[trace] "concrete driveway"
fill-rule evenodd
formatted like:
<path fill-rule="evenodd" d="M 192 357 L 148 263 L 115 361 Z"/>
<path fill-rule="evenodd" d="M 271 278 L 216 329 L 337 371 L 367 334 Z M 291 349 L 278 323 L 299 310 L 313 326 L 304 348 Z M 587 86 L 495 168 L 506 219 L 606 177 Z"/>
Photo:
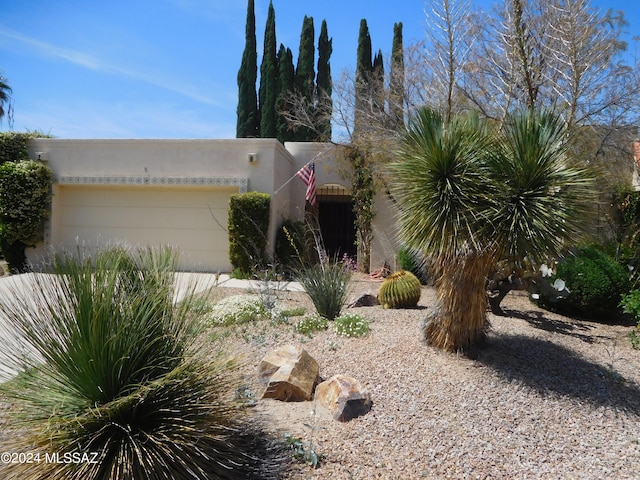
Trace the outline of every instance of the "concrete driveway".
<path fill-rule="evenodd" d="M 244 291 L 253 291 L 257 292 L 264 288 L 264 283 L 259 281 L 234 279 L 226 275 L 178 272 L 176 276 L 175 302 L 181 301 L 188 292 L 200 293 L 217 286 L 238 289 L 240 293 Z M 0 302 L 9 300 L 17 297 L 25 299 L 36 297 L 43 279 L 35 276 L 43 274 L 25 273 L 27 274 L 13 275 L 0 277 Z M 12 363 L 7 357 L 13 352 L 20 351 L 25 352 L 28 347 L 0 315 L 0 382 L 15 375 L 16 371 L 8 367 Z M 305 291 L 298 282 L 272 282 L 269 287 L 280 290 Z"/>

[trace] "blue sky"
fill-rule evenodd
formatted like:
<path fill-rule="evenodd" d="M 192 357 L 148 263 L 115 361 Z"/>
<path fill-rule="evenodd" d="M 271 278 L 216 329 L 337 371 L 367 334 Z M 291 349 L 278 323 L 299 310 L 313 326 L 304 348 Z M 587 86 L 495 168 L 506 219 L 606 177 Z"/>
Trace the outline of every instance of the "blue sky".
<path fill-rule="evenodd" d="M 38 130 L 63 138 L 231 138 L 235 136 L 237 93 L 236 77 L 243 49 L 247 2 L 243 0 L 115 0 L 99 2 L 92 0 L 0 0 L 0 69 L 13 89 L 14 107 L 14 131 Z M 354 67 L 360 18 L 367 18 L 374 49 L 388 53 L 391 48 L 394 22 L 403 22 L 405 44 L 425 38 L 424 0 L 273 0 L 276 13 L 277 42 L 292 48 L 296 60 L 303 15 L 313 16 L 317 36 L 323 19 L 327 19 L 329 36 L 333 38 L 332 73 L 335 80 L 343 69 Z M 639 0 L 593 0 L 594 7 L 624 10 L 629 22 L 627 40 L 640 33 Z M 256 31 L 260 56 L 269 0 L 256 0 Z M 479 7 L 491 4 L 491 0 L 474 0 Z M 4 119 L 0 131 L 8 127 Z"/>

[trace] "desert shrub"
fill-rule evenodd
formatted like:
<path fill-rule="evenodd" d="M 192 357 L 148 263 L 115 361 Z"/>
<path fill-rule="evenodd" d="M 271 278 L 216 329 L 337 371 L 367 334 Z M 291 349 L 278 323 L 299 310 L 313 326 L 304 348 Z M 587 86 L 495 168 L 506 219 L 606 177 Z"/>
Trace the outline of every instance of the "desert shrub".
<path fill-rule="evenodd" d="M 398 265 L 401 270 L 409 271 L 413 274 L 420 280 L 421 284 L 426 285 L 428 282 L 428 277 L 426 271 L 426 261 L 419 254 L 405 246 L 401 246 L 398 252 Z"/>
<path fill-rule="evenodd" d="M 367 335 L 370 331 L 370 325 L 369 321 L 360 315 L 353 313 L 348 313 L 335 319 L 334 324 L 334 330 L 339 335 L 349 337 L 362 337 Z"/>
<path fill-rule="evenodd" d="M 378 298 L 379 302 L 386 308 L 411 308 L 417 306 L 419 300 L 421 295 L 421 284 L 418 278 L 410 272 L 404 270 L 400 270 L 391 274 L 384 280 L 379 289 Z"/>
<path fill-rule="evenodd" d="M 283 309 L 281 313 L 281 314 L 286 317 L 290 317 L 303 316 L 307 310 L 303 307 L 293 307 L 295 308 L 287 309 Z"/>
<path fill-rule="evenodd" d="M 635 328 L 628 335 L 629 340 L 633 348 L 638 349 L 640 348 L 640 290 L 635 289 L 623 296 L 621 303 L 624 313 L 630 314 L 637 324 Z"/>
<path fill-rule="evenodd" d="M 247 275 L 264 265 L 270 214 L 270 197 L 267 193 L 253 192 L 231 195 L 229 206 L 228 227 L 229 237 L 229 257 L 234 270 L 238 270 L 239 275 Z"/>
<path fill-rule="evenodd" d="M 305 251 L 305 225 L 303 221 L 284 220 L 277 232 L 276 238 L 275 251 L 276 261 L 285 269 L 290 271 L 298 267 L 301 259 Z"/>
<path fill-rule="evenodd" d="M 263 304 L 257 295 L 249 294 L 243 294 L 239 295 L 235 295 L 224 298 L 214 304 L 207 316 L 208 321 L 215 326 L 223 326 L 236 325 L 253 322 L 263 319 L 268 315 L 268 311 Z"/>
<path fill-rule="evenodd" d="M 311 316 L 305 317 L 298 322 L 294 326 L 294 332 L 311 337 L 314 332 L 327 330 L 328 326 L 328 322 L 326 318 L 317 315 L 315 316 Z"/>
<path fill-rule="evenodd" d="M 188 289 L 181 302 L 174 305 L 176 257 L 169 251 L 141 250 L 124 257 L 121 251 L 85 258 L 66 255 L 54 259 L 51 274 L 35 274 L 35 287 L 0 301 L 0 315 L 21 340 L 21 349 L 6 341 L 0 355 L 3 365 L 19 373 L 19 380 L 0 384 L 2 437 L 0 443 L 2 451 L 31 452 L 57 452 L 60 456 L 96 453 L 95 462 L 68 463 L 44 462 L 3 465 L 4 478 L 83 479 L 143 479 L 276 478 L 281 468 L 277 449 L 247 416 L 248 412 L 233 394 L 242 383 L 235 360 L 219 352 L 200 351 L 193 323 L 198 319 L 190 313 L 194 289 Z"/>
<path fill-rule="evenodd" d="M 340 313 L 346 302 L 351 271 L 340 262 L 330 262 L 322 259 L 321 263 L 302 268 L 298 273 L 298 279 L 311 299 L 316 309 L 318 314 L 330 320 L 334 320 Z"/>
<path fill-rule="evenodd" d="M 594 318 L 603 317 L 617 309 L 623 295 L 629 289 L 629 277 L 627 271 L 612 258 L 594 247 L 582 247 L 574 255 L 568 256 L 558 263 L 556 275 L 549 278 L 549 282 L 554 283 L 558 278 L 565 282 L 567 294 L 559 298 L 552 298 L 544 293 L 540 295 L 539 305 L 570 315 L 577 315 Z"/>

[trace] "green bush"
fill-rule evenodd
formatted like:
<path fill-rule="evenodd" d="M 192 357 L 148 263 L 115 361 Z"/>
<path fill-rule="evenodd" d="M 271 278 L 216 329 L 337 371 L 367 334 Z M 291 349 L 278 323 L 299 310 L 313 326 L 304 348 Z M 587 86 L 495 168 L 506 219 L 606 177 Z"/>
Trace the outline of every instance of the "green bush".
<path fill-rule="evenodd" d="M 309 316 L 302 319 L 294 325 L 294 332 L 305 335 L 311 337 L 313 332 L 327 330 L 328 326 L 328 323 L 326 318 L 319 316 Z"/>
<path fill-rule="evenodd" d="M 29 139 L 49 137 L 51 136 L 38 131 L 26 132 L 11 132 L 0 132 L 0 165 L 1 165 L 7 162 L 15 162 L 29 159 L 27 146 Z"/>
<path fill-rule="evenodd" d="M 51 170 L 41 163 L 28 160 L 23 160 L 15 162 L 6 162 L 0 166 L 0 245 L 11 270 L 19 272 L 25 271 L 26 265 L 25 247 L 34 246 L 44 238 L 44 223 L 50 214 L 50 207 L 52 176 Z"/>
<path fill-rule="evenodd" d="M 228 226 L 229 238 L 229 258 L 234 269 L 238 269 L 242 275 L 247 275 L 264 266 L 270 214 L 270 197 L 267 193 L 253 192 L 231 195 L 229 206 Z"/>
<path fill-rule="evenodd" d="M 274 444 L 247 418 L 248 411 L 232 393 L 243 384 L 236 360 L 219 352 L 205 351 L 197 340 L 197 317 L 190 312 L 194 295 L 189 287 L 180 303 L 174 305 L 176 260 L 170 251 L 145 250 L 125 255 L 121 249 L 91 258 L 79 258 L 65 255 L 53 261 L 53 274 L 34 274 L 35 287 L 1 300 L 0 311 L 9 328 L 22 340 L 20 348 L 3 341 L 0 353 L 4 366 L 18 373 L 17 379 L 0 384 L 2 436 L 0 442 L 1 451 L 30 452 L 57 452 L 60 456 L 89 454 L 95 462 L 67 463 L 51 462 L 4 464 L 2 478 L 101 479 L 121 480 L 142 479 L 277 478 L 281 468 L 276 456 L 285 452 L 271 449 Z M 6 379 L 7 369 L 0 372 Z"/>
<path fill-rule="evenodd" d="M 576 315 L 594 318 L 601 318 L 616 310 L 621 300 L 621 296 L 629 290 L 629 277 L 627 271 L 612 258 L 596 248 L 590 247 L 584 247 L 577 250 L 575 255 L 565 257 L 557 266 L 557 274 L 549 279 L 551 284 L 558 278 L 565 282 L 568 294 L 560 298 L 552 298 L 545 294 L 540 295 L 540 305 L 570 315 Z"/>
<path fill-rule="evenodd" d="M 401 270 L 409 271 L 417 277 L 422 285 L 426 285 L 428 281 L 426 270 L 425 260 L 419 257 L 421 256 L 404 245 L 398 250 L 398 264 Z"/>
<path fill-rule="evenodd" d="M 640 349 L 640 290 L 636 289 L 625 295 L 624 295 L 620 304 L 623 308 L 624 313 L 630 314 L 637 325 L 629 334 L 628 337 L 631 344 L 634 349 Z"/>
<path fill-rule="evenodd" d="M 339 335 L 349 337 L 365 337 L 370 331 L 370 325 L 369 321 L 360 315 L 353 313 L 348 313 L 335 319 L 334 324 L 334 330 Z"/>
<path fill-rule="evenodd" d="M 300 270 L 298 274 L 298 279 L 311 299 L 316 309 L 318 314 L 330 320 L 334 320 L 340 313 L 346 302 L 351 272 L 340 262 L 330 262 L 324 260 L 319 264 L 309 266 Z"/>
<path fill-rule="evenodd" d="M 411 308 L 416 307 L 421 295 L 421 284 L 417 277 L 410 272 L 403 270 L 389 274 L 380 287 L 378 295 L 378 301 L 382 304 L 384 308 Z"/>
<path fill-rule="evenodd" d="M 268 315 L 268 311 L 261 302 L 257 295 L 249 294 L 243 294 L 239 295 L 235 295 L 224 298 L 213 305 L 207 316 L 208 322 L 215 326 L 223 326 L 236 325 L 253 322 L 266 318 Z"/>

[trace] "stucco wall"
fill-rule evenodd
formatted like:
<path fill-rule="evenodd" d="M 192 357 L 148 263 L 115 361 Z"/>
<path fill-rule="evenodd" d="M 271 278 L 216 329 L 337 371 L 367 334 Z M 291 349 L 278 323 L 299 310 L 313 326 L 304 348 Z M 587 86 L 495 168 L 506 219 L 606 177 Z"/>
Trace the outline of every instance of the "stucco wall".
<path fill-rule="evenodd" d="M 192 186 L 196 180 L 219 182 L 224 181 L 224 185 L 236 185 L 240 191 L 259 191 L 271 194 L 271 215 L 268 249 L 272 254 L 277 229 L 284 218 L 303 219 L 304 212 L 306 185 L 293 175 L 310 160 L 315 160 L 317 185 L 338 184 L 349 189 L 348 167 L 342 159 L 341 148 L 332 144 L 291 142 L 284 146 L 274 139 L 196 139 L 190 140 L 147 139 L 143 140 L 97 139 L 85 140 L 63 139 L 32 139 L 27 146 L 31 158 L 37 158 L 39 154 L 52 170 L 56 180 L 48 238 L 57 238 L 55 229 L 60 225 L 61 206 L 56 195 L 64 185 L 75 184 L 81 185 L 124 182 L 136 186 L 175 182 Z M 387 196 L 377 195 L 375 207 L 377 214 L 374 220 L 374 241 L 371 267 L 376 268 L 384 261 L 391 264 L 395 256 L 394 222 Z M 29 252 L 30 261 L 43 252 L 43 247 Z"/>
<path fill-rule="evenodd" d="M 272 195 L 271 218 L 276 219 L 289 214 L 288 185 L 279 196 L 273 196 L 274 186 L 290 176 L 293 159 L 287 150 L 275 139 L 187 140 L 172 140 L 160 139 L 146 140 L 94 139 L 86 140 L 64 139 L 34 139 L 29 141 L 28 148 L 31 159 L 41 157 L 51 168 L 57 183 L 54 187 L 54 196 L 48 236 L 55 238 L 61 208 L 55 195 L 59 185 L 70 183 L 78 184 L 119 182 L 121 178 L 132 183 L 139 181 L 153 183 L 199 179 L 229 181 L 239 185 L 239 190 L 258 191 Z M 271 222 L 268 249 L 273 249 L 277 226 L 276 222 Z M 42 248 L 29 252 L 30 258 L 42 253 Z"/>

